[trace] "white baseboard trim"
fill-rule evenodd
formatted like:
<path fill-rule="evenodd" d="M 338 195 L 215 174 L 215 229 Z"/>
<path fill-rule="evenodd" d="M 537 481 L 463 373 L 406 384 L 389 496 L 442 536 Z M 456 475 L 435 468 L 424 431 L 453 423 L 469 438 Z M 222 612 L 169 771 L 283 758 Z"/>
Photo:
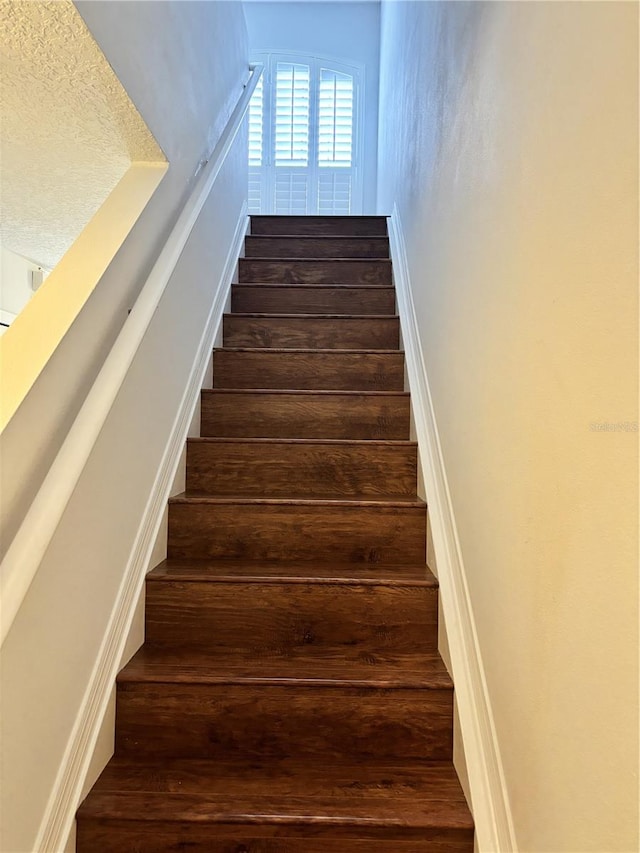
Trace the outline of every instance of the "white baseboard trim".
<path fill-rule="evenodd" d="M 61 853 L 65 850 L 88 771 L 135 612 L 135 608 L 149 565 L 153 549 L 184 447 L 218 329 L 220 325 L 232 280 L 249 222 L 245 203 L 241 211 L 219 283 L 189 378 L 160 463 L 159 470 L 141 520 L 101 647 L 54 783 L 37 837 L 35 849 L 38 853 Z"/>
<path fill-rule="evenodd" d="M 393 269 L 419 453 L 429 504 L 429 514 L 459 716 L 468 773 L 478 850 L 482 853 L 514 853 L 517 849 L 509 801 L 464 567 L 419 333 L 411 287 L 404 233 L 398 210 L 395 204 L 388 222 Z"/>

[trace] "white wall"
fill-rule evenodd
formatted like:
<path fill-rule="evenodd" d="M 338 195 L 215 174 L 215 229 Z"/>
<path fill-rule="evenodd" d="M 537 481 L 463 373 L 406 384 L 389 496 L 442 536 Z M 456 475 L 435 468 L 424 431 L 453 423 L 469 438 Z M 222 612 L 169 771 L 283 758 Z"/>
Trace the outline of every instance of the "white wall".
<path fill-rule="evenodd" d="M 382 8 L 379 210 L 387 214 L 396 203 L 405 236 L 413 299 L 512 810 L 518 850 L 536 853 L 638 850 L 637 374 L 638 316 L 638 5 L 621 3 L 385 3 Z"/>
<path fill-rule="evenodd" d="M 376 195 L 377 146 L 380 26 L 380 6 L 378 2 L 315 2 L 275 2 L 257 0 L 244 3 L 251 51 L 298 52 L 314 56 L 323 56 L 364 65 L 364 152 L 363 175 L 364 202 L 363 213 L 374 213 Z"/>
<path fill-rule="evenodd" d="M 2 650 L 2 825 L 1 849 L 15 853 L 34 853 L 34 841 L 59 767 L 96 664 L 140 522 L 183 393 L 246 194 L 246 135 L 240 134 L 195 227 L 77 487 Z M 89 383 L 170 228 L 201 156 L 211 148 L 241 93 L 247 74 L 248 51 L 241 5 L 233 3 L 145 2 L 117 3 L 78 3 L 92 32 L 168 156 L 171 170 L 33 391 L 12 422 L 11 455 L 3 444 L 3 460 L 16 482 L 12 496 L 22 500 L 59 441 Z M 6 503 L 11 512 L 21 502 Z M 19 474 L 29 481 L 23 490 Z"/>

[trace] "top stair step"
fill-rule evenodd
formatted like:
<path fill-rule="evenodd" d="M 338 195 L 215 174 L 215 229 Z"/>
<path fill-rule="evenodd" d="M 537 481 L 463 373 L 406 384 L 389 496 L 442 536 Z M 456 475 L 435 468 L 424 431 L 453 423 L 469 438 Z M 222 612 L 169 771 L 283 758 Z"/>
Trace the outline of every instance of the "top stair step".
<path fill-rule="evenodd" d="M 251 216 L 251 235 L 316 236 L 387 236 L 387 222 L 385 217 L 373 216 Z"/>

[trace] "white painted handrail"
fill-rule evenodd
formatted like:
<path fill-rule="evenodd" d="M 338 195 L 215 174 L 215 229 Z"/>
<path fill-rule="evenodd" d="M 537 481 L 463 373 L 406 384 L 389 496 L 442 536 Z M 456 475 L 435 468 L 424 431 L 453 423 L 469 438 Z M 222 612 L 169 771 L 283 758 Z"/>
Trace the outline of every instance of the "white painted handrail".
<path fill-rule="evenodd" d="M 98 375 L 0 566 L 0 645 L 3 643 L 25 597 L 119 391 L 187 241 L 243 122 L 251 97 L 263 70 L 263 64 L 250 65 L 251 74 L 243 93 L 214 149 L 198 176 L 196 184 Z"/>

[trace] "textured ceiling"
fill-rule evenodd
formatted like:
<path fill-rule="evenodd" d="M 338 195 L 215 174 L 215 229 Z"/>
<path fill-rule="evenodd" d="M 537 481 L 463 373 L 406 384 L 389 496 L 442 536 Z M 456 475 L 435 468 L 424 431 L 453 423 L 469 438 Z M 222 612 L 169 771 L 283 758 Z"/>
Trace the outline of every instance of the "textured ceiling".
<path fill-rule="evenodd" d="M 164 161 L 163 154 L 70 0 L 43 2 L 36 0 L 0 0 L 0 91 L 1 155 L 0 168 L 1 242 L 7 248 L 51 269 L 60 259 L 133 161 Z"/>

